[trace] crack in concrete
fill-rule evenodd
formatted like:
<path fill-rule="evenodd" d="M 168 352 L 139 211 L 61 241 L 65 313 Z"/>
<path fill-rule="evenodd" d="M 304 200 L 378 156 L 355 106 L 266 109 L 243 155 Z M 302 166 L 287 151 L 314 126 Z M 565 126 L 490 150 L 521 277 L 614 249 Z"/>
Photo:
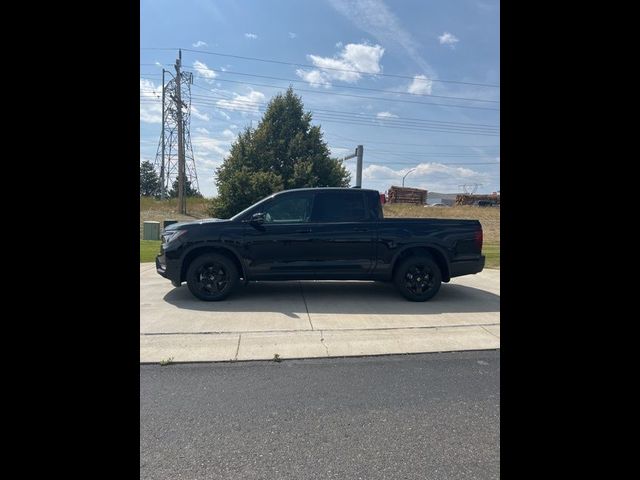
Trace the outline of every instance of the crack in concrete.
<path fill-rule="evenodd" d="M 494 336 L 499 339 L 500 339 L 500 336 L 495 334 L 488 330 L 482 325 L 477 325 L 479 326 L 488 333 Z M 500 325 L 498 324 L 497 324 L 498 326 Z"/>
<path fill-rule="evenodd" d="M 421 330 L 443 328 L 461 328 L 478 326 L 482 327 L 487 326 L 499 326 L 501 323 L 486 323 L 482 324 L 466 323 L 464 324 L 450 324 L 427 326 L 409 326 L 387 327 L 357 328 L 329 328 L 323 330 L 334 332 L 367 331 L 411 330 Z M 199 331 L 197 332 L 141 332 L 139 336 L 185 335 L 234 335 L 239 333 L 232 331 Z M 246 330 L 241 332 L 246 334 L 261 333 L 289 333 L 304 332 L 307 330 L 292 330 L 284 329 L 282 330 Z"/>
<path fill-rule="evenodd" d="M 237 361 L 241 339 L 241 334 L 239 334 L 237 347 L 235 357 L 234 356 L 234 361 Z"/>
<path fill-rule="evenodd" d="M 322 344 L 325 348 L 326 349 L 327 357 L 331 357 L 330 356 L 327 344 L 326 345 L 325 340 L 323 334 L 323 332 L 324 331 L 320 330 L 321 338 L 320 340 Z"/>
<path fill-rule="evenodd" d="M 301 293 L 305 307 L 310 325 L 312 331 L 315 330 L 312 323 L 307 304 L 303 288 L 301 282 L 298 282 L 298 283 L 300 287 Z"/>

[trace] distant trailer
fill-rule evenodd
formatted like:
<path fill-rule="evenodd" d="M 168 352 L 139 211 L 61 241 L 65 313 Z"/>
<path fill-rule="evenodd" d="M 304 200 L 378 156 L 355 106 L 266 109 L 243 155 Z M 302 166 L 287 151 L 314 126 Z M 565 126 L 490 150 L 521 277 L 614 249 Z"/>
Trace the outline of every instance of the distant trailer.
<path fill-rule="evenodd" d="M 388 203 L 402 203 L 423 205 L 427 203 L 427 190 L 414 188 L 393 186 L 388 190 Z"/>

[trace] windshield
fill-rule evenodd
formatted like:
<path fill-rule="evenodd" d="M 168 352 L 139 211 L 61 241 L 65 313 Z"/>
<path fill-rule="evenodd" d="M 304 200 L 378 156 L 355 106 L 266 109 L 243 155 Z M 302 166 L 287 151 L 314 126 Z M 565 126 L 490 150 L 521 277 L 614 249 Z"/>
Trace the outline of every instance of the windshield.
<path fill-rule="evenodd" d="M 240 219 L 256 206 L 261 204 L 274 197 L 273 193 L 272 195 L 266 197 L 243 210 L 231 218 L 230 220 L 238 220 Z"/>

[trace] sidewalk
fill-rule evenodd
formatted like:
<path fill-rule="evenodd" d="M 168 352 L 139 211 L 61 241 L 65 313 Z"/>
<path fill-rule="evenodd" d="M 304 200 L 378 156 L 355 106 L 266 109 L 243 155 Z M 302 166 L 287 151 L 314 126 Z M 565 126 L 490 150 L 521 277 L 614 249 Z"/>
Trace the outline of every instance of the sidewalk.
<path fill-rule="evenodd" d="M 157 275 L 153 263 L 140 264 L 140 363 L 155 363 L 172 358 L 174 362 L 264 360 L 271 360 L 277 353 L 282 359 L 492 349 L 500 348 L 499 270 L 486 270 L 478 274 L 453 279 L 449 284 L 443 284 L 440 292 L 433 300 L 423 303 L 409 302 L 399 295 L 391 284 L 364 282 L 336 282 L 328 281 L 251 283 L 222 302 L 201 302 L 192 297 L 185 285 L 177 289 L 167 280 Z"/>

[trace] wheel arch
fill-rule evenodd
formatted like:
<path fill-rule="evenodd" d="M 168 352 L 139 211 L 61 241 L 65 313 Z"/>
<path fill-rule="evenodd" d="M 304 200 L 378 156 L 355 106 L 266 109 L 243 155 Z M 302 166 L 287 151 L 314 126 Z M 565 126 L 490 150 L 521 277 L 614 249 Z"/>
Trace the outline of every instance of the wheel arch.
<path fill-rule="evenodd" d="M 425 254 L 432 257 L 440 269 L 443 282 L 447 282 L 451 279 L 448 259 L 444 251 L 436 246 L 408 246 L 397 254 L 393 261 L 391 278 L 394 278 L 397 267 L 405 259 L 411 256 L 425 255 Z"/>
<path fill-rule="evenodd" d="M 186 273 L 192 261 L 203 254 L 214 253 L 223 255 L 231 260 L 237 268 L 241 278 L 246 279 L 246 274 L 244 266 L 240 259 L 240 256 L 230 248 L 217 245 L 201 245 L 203 246 L 194 247 L 185 254 L 183 258 L 181 269 L 180 281 L 186 281 Z"/>

